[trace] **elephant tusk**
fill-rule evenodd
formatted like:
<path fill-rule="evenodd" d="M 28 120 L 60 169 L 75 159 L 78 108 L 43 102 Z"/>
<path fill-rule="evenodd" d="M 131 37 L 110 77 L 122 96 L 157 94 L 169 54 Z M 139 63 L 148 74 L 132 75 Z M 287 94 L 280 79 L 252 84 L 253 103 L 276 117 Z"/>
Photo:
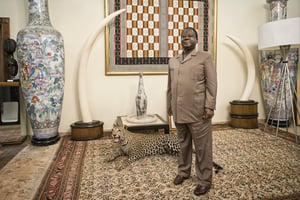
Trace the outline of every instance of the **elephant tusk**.
<path fill-rule="evenodd" d="M 241 42 L 240 40 L 233 36 L 227 35 L 227 37 L 237 44 L 237 45 L 241 50 L 243 53 L 246 60 L 247 70 L 247 81 L 243 92 L 241 97 L 240 98 L 241 101 L 248 101 L 254 87 L 255 81 L 255 77 L 256 73 L 255 70 L 255 66 L 253 58 L 249 50 L 246 45 Z"/>
<path fill-rule="evenodd" d="M 127 10 L 125 9 L 121 9 L 121 10 L 114 12 L 102 20 L 95 31 L 91 33 L 83 47 L 81 57 L 79 62 L 78 81 L 78 91 L 80 108 L 83 122 L 92 122 L 92 118 L 88 103 L 86 92 L 86 79 L 85 81 L 87 70 L 88 60 L 93 46 L 99 33 L 103 30 L 108 23 L 117 16 Z"/>

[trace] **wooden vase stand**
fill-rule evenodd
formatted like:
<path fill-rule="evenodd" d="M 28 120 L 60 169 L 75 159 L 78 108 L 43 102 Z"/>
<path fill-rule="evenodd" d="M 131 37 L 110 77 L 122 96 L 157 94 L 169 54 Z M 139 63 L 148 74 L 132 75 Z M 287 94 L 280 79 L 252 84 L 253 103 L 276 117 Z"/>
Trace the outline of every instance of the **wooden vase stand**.
<path fill-rule="evenodd" d="M 88 140 L 97 139 L 101 137 L 103 137 L 103 122 L 96 120 L 91 121 L 93 122 L 88 122 L 78 121 L 72 124 L 71 125 L 71 136 L 73 140 Z"/>
<path fill-rule="evenodd" d="M 243 128 L 247 129 L 258 128 L 258 123 L 257 116 L 258 118 L 257 108 L 257 104 L 259 103 L 252 100 L 245 101 L 235 100 L 230 102 L 231 106 L 231 110 L 230 114 L 231 118 L 230 126 L 234 127 L 235 128 Z"/>
<path fill-rule="evenodd" d="M 38 138 L 33 135 L 31 138 L 31 141 L 32 145 L 37 146 L 46 146 L 55 144 L 60 140 L 60 136 L 58 134 L 54 136 L 49 138 Z"/>

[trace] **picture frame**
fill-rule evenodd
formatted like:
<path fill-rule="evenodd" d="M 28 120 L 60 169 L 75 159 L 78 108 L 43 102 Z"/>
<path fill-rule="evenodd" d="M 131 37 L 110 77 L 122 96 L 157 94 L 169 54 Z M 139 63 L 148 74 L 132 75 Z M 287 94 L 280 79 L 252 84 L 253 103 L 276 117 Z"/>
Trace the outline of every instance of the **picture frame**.
<path fill-rule="evenodd" d="M 126 1 L 116 0 L 105 0 L 105 16 L 107 16 L 115 11 L 125 8 L 127 11 L 116 17 L 114 21 L 107 26 L 105 32 L 105 75 L 135 75 L 141 72 L 146 75 L 166 75 L 167 73 L 169 59 L 182 51 L 180 44 L 180 35 L 183 28 L 187 26 L 194 26 L 198 32 L 198 49 L 210 52 L 216 63 L 216 44 L 217 0 L 194 0 L 190 1 L 186 0 L 170 0 L 166 1 L 150 0 L 130 0 Z"/>

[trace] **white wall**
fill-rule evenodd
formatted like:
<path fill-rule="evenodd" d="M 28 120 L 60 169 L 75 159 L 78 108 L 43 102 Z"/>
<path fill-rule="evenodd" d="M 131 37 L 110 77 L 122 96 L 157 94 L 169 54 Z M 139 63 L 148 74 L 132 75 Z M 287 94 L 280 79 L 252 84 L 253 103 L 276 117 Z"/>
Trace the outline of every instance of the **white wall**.
<path fill-rule="evenodd" d="M 217 46 L 217 56 L 218 88 L 217 107 L 215 116 L 213 120 L 214 123 L 225 122 L 229 121 L 230 101 L 239 99 L 243 91 L 246 81 L 246 69 L 242 54 L 238 47 L 226 37 L 226 34 L 236 36 L 248 46 L 258 67 L 257 34 L 257 30 L 258 26 L 268 21 L 268 12 L 265 0 L 218 0 Z M 66 74 L 65 91 L 61 123 L 59 130 L 61 132 L 70 132 L 70 125 L 75 122 L 82 119 L 81 118 L 77 97 L 77 78 L 78 62 L 82 47 L 90 32 L 94 30 L 99 22 L 104 18 L 104 0 L 90 0 L 86 1 L 78 0 L 49 0 L 49 10 L 51 21 L 53 26 L 62 33 L 65 41 L 65 59 L 66 63 L 65 70 Z M 87 92 L 92 113 L 93 119 L 103 121 L 105 130 L 111 128 L 117 116 L 131 114 L 135 114 L 135 105 L 134 100 L 137 90 L 138 76 L 105 76 L 105 40 L 103 31 L 98 38 L 90 56 L 88 73 Z M 144 82 L 149 102 L 148 109 L 148 113 L 155 113 L 160 114 L 163 118 L 167 119 L 166 108 L 166 97 L 167 75 L 144 76 Z M 18 31 L 26 26 L 27 20 L 27 0 L 0 0 L 0 17 L 11 17 L 11 37 L 15 39 Z M 265 117 L 261 95 L 258 74 L 255 86 L 250 98 L 259 102 L 258 110 L 260 119 L 264 119 Z M 288 17 L 300 17 L 300 0 L 288 0 Z"/>

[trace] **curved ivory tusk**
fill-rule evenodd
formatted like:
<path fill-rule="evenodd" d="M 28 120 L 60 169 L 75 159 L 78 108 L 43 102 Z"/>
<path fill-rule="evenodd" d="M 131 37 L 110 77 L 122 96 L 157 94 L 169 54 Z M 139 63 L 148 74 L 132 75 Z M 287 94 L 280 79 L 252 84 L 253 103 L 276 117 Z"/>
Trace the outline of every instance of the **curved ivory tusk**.
<path fill-rule="evenodd" d="M 228 38 L 238 45 L 238 46 L 242 51 L 244 55 L 246 60 L 247 70 L 247 82 L 242 95 L 240 98 L 241 101 L 245 101 L 249 100 L 249 98 L 253 89 L 255 82 L 255 77 L 256 75 L 255 70 L 255 66 L 252 55 L 246 45 L 244 44 L 238 39 L 236 37 L 227 35 Z"/>
<path fill-rule="evenodd" d="M 104 27 L 113 19 L 120 14 L 126 10 L 127 9 L 121 9 L 121 10 L 114 12 L 102 20 L 95 31 L 91 33 L 82 50 L 82 54 L 79 62 L 78 81 L 78 91 L 80 108 L 83 122 L 92 122 L 91 112 L 90 111 L 87 99 L 86 90 L 86 81 L 85 81 L 87 69 L 88 61 L 91 51 L 97 37 Z"/>

